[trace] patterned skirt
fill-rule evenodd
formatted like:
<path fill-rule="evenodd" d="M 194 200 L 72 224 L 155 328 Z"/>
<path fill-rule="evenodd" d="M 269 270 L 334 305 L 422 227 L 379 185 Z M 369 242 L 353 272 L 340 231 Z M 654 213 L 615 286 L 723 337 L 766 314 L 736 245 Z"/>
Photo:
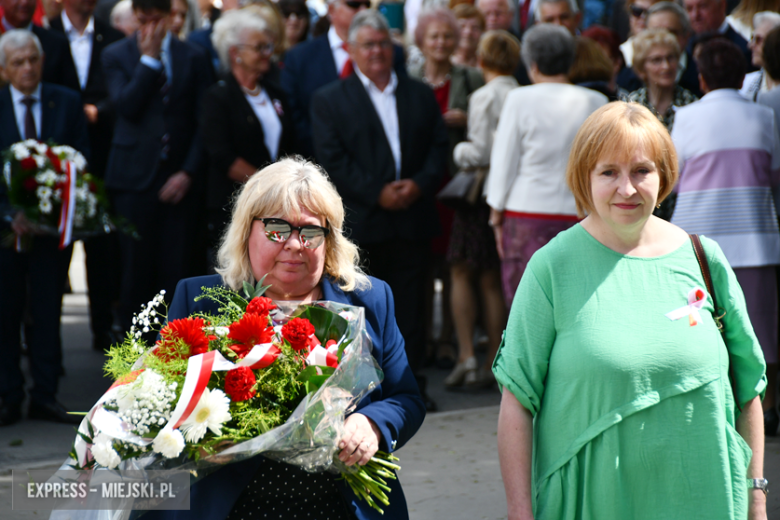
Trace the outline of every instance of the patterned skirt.
<path fill-rule="evenodd" d="M 488 223 L 490 208 L 485 202 L 481 203 L 472 208 L 456 211 L 453 220 L 447 256 L 448 263 L 456 263 L 463 262 L 472 270 L 480 272 L 499 268 L 500 264 L 493 231 Z"/>

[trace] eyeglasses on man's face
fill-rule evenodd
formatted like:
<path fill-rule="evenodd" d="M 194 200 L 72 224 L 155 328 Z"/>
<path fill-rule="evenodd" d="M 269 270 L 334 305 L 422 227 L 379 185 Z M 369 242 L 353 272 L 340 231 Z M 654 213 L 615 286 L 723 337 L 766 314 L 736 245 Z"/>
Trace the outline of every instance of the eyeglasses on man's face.
<path fill-rule="evenodd" d="M 377 41 L 357 42 L 353 42 L 353 45 L 355 45 L 361 50 L 367 52 L 373 51 L 375 49 L 386 50 L 392 47 L 392 42 L 389 38 Z"/>
<path fill-rule="evenodd" d="M 315 249 L 321 245 L 330 232 L 329 228 L 313 225 L 295 226 L 283 219 L 279 218 L 258 218 L 253 219 L 263 223 L 265 228 L 265 235 L 270 241 L 278 243 L 283 243 L 287 241 L 294 230 L 298 231 L 301 244 L 308 249 Z"/>

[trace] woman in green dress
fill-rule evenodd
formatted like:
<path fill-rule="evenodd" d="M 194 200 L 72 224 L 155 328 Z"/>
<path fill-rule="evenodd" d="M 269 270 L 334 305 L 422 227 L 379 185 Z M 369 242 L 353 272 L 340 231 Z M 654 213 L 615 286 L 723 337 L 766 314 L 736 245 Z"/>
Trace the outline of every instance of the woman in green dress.
<path fill-rule="evenodd" d="M 584 122 L 573 144 L 567 171 L 567 182 L 575 196 L 580 213 L 589 215 L 579 224 L 562 233 L 531 257 L 513 304 L 505 337 L 493 367 L 503 392 L 498 432 L 499 453 L 510 519 L 562 520 L 725 519 L 766 520 L 766 482 L 763 478 L 763 422 L 760 400 L 766 385 L 763 354 L 750 324 L 740 286 L 716 242 L 702 239 L 725 332 L 723 338 L 712 316 L 713 305 L 688 235 L 682 229 L 651 215 L 654 207 L 670 193 L 678 175 L 677 158 L 669 134 L 657 118 L 641 105 L 615 102 L 598 109 Z"/>

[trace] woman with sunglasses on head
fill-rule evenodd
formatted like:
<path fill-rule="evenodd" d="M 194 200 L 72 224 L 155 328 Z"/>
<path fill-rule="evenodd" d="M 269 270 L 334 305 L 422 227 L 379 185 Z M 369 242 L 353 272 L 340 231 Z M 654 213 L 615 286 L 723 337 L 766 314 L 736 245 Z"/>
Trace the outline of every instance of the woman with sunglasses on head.
<path fill-rule="evenodd" d="M 234 192 L 260 168 L 282 156 L 296 152 L 294 129 L 283 90 L 265 77 L 271 67 L 271 59 L 274 49 L 274 38 L 267 22 L 257 14 L 243 9 L 227 12 L 215 23 L 212 40 L 220 58 L 223 77 L 205 93 L 201 108 L 200 125 L 203 144 L 209 157 L 209 166 L 206 198 L 209 217 L 208 223 L 211 261 L 213 265 L 216 247 L 230 216 L 229 207 Z"/>
<path fill-rule="evenodd" d="M 356 411 L 347 417 L 338 457 L 348 465 L 365 465 L 378 449 L 390 452 L 402 447 L 418 430 L 425 416 L 425 407 L 405 355 L 403 339 L 396 323 L 392 293 L 386 283 L 365 275 L 358 266 L 359 250 L 343 234 L 345 211 L 341 198 L 323 170 L 314 164 L 298 158 L 285 158 L 259 171 L 243 186 L 234 204 L 232 217 L 219 248 L 217 275 L 182 280 L 177 287 L 168 315 L 169 320 L 185 317 L 195 312 L 217 312 L 216 303 L 206 299 L 195 301 L 205 287 L 225 285 L 239 291 L 245 281 L 253 285 L 265 275 L 264 283 L 270 286 L 264 295 L 274 300 L 307 302 L 325 300 L 363 307 L 374 358 L 384 374 L 383 382 L 358 404 Z M 355 496 L 343 480 L 329 473 L 311 474 L 298 467 L 274 461 L 259 455 L 245 461 L 229 464 L 192 486 L 190 511 L 153 511 L 148 513 L 150 520 L 273 518 L 277 519 L 314 518 L 321 520 L 380 519 L 380 513 Z M 391 502 L 385 509 L 384 518 L 404 520 L 409 518 L 403 493 L 398 480 L 389 480 Z"/>

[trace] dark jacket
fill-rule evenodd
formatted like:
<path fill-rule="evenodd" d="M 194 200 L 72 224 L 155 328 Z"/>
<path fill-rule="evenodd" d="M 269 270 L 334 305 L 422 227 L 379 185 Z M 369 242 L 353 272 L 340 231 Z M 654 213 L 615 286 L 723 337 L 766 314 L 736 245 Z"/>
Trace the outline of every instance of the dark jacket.
<path fill-rule="evenodd" d="M 428 239 L 439 233 L 438 219 L 432 198 L 439 186 L 447 159 L 448 139 L 439 107 L 431 90 L 427 85 L 405 76 L 398 76 L 396 99 L 401 145 L 401 165 L 400 178 L 414 180 L 422 191 L 422 196 L 406 210 L 388 211 L 378 205 L 379 194 L 385 185 L 395 180 L 395 162 L 381 122 L 367 92 L 357 75 L 324 87 L 313 96 L 311 110 L 312 130 L 317 158 L 328 173 L 343 198 L 347 211 L 347 225 L 351 230 L 351 238 L 359 243 L 376 243 L 394 239 L 417 240 Z"/>
<path fill-rule="evenodd" d="M 296 133 L 303 154 L 309 156 L 314 155 L 314 149 L 310 118 L 310 106 L 313 94 L 322 87 L 338 80 L 339 76 L 326 33 L 318 38 L 300 44 L 291 49 L 286 55 L 284 65 L 281 72 L 281 85 L 287 95 L 296 127 Z M 393 67 L 399 77 L 406 75 L 403 50 L 399 46 L 394 46 L 394 60 Z"/>
<path fill-rule="evenodd" d="M 209 159 L 207 182 L 207 207 L 211 210 L 225 209 L 225 217 L 229 218 L 230 200 L 235 190 L 242 185 L 227 178 L 229 168 L 237 158 L 241 158 L 259 169 L 272 161 L 271 155 L 265 145 L 263 126 L 245 97 L 244 93 L 232 74 L 226 74 L 224 78 L 207 90 L 204 96 L 199 121 L 203 143 Z M 294 127 L 285 95 L 279 86 L 270 82 L 262 81 L 261 85 L 273 101 L 282 124 L 282 132 L 277 158 L 296 153 Z"/>
<path fill-rule="evenodd" d="M 64 87 L 57 85 L 41 83 L 41 119 L 40 140 L 44 142 L 50 141 L 59 145 L 68 145 L 82 153 L 88 161 L 90 157 L 90 148 L 87 132 L 87 127 L 82 105 L 78 93 Z M 13 144 L 23 140 L 18 128 L 9 85 L 0 89 L 0 151 L 5 151 Z M 9 205 L 5 181 L 0 181 L 0 219 L 3 227 L 7 226 L 8 217 L 12 217 L 15 212 Z"/>
<path fill-rule="evenodd" d="M 76 78 L 76 85 L 81 93 L 82 103 L 96 105 L 98 112 L 98 119 L 96 124 L 87 124 L 92 152 L 91 172 L 102 177 L 107 163 L 114 123 L 114 116 L 108 96 L 108 92 L 100 58 L 102 52 L 107 46 L 124 38 L 123 34 L 95 17 L 94 22 L 94 33 L 87 82 L 84 88 L 80 88 L 75 62 L 71 59 L 66 65 L 72 69 L 68 74 Z M 63 19 L 59 16 L 50 21 L 50 30 L 64 35 Z"/>
<path fill-rule="evenodd" d="M 404 342 L 395 320 L 393 295 L 386 283 L 371 277 L 372 288 L 364 291 L 344 292 L 327 277 L 322 281 L 323 299 L 365 308 L 366 328 L 372 343 L 372 354 L 384 373 L 383 382 L 357 405 L 356 410 L 371 419 L 381 431 L 380 450 L 391 452 L 401 448 L 417 431 L 425 418 L 425 409 L 414 377 L 408 364 L 404 348 Z M 226 518 L 242 491 L 249 485 L 264 461 L 264 457 L 255 457 L 245 461 L 227 465 L 195 484 L 191 490 L 190 511 L 150 511 L 142 518 L 150 520 L 191 520 L 198 519 L 221 520 Z M 204 298 L 195 303 L 194 298 L 202 293 L 201 287 L 213 287 L 223 282 L 219 274 L 183 280 L 178 284 L 168 315 L 169 320 L 183 318 L 195 312 L 217 312 L 216 304 Z M 390 502 L 383 516 L 356 497 L 343 481 L 336 481 L 338 487 L 350 509 L 359 520 L 378 520 L 383 517 L 398 520 L 408 519 L 407 505 L 400 484 L 397 480 L 387 480 L 392 490 L 389 494 Z"/>
<path fill-rule="evenodd" d="M 202 176 L 202 156 L 197 121 L 203 94 L 213 81 L 212 69 L 205 53 L 200 48 L 172 37 L 170 44 L 172 80 L 168 87 L 163 87 L 164 71 L 158 71 L 142 63 L 135 34 L 109 46 L 103 52 L 102 63 L 111 102 L 116 112 L 116 122 L 105 179 L 107 188 L 131 191 L 142 191 L 151 185 L 159 175 L 168 176 L 182 169 L 194 177 Z M 163 164 L 163 152 L 167 152 L 167 158 Z"/>

